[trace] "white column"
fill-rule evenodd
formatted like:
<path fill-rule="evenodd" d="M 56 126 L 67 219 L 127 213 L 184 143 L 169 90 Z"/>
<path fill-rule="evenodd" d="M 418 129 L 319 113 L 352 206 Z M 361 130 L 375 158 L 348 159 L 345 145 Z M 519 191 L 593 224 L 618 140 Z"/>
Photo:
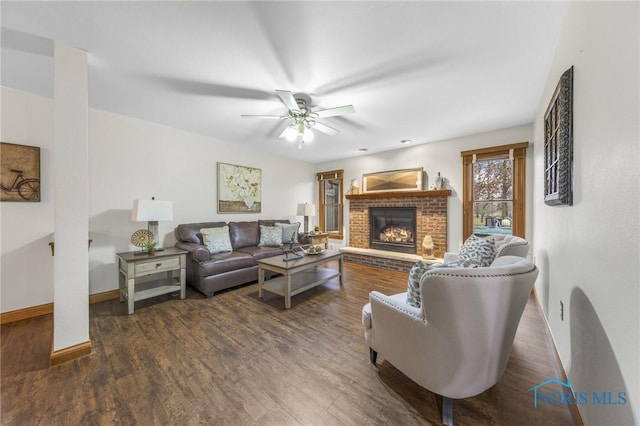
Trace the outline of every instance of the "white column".
<path fill-rule="evenodd" d="M 88 90 L 87 51 L 61 44 L 56 42 L 54 50 L 54 146 L 53 157 L 54 183 L 54 239 L 55 245 L 54 268 L 54 321 L 53 348 L 54 352 L 89 341 L 89 314 L 88 249 L 89 182 L 88 165 Z"/>

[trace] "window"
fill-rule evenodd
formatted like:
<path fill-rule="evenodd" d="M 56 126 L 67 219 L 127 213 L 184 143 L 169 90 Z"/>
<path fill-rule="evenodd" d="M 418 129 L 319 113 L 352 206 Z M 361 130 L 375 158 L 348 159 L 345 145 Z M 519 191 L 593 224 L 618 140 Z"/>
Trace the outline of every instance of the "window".
<path fill-rule="evenodd" d="M 544 140 L 544 200 L 547 205 L 572 205 L 572 164 L 573 160 L 572 123 L 572 102 L 573 66 L 563 74 L 552 98 L 544 118 L 545 135 Z"/>
<path fill-rule="evenodd" d="M 513 235 L 524 237 L 525 225 L 525 164 L 528 142 L 461 152 L 463 163 L 463 238 L 465 239 L 472 234 L 479 235 L 504 234 Z"/>
<path fill-rule="evenodd" d="M 331 233 L 330 238 L 342 239 L 342 234 L 343 222 L 342 218 L 343 212 L 343 170 L 330 171 L 317 173 L 317 177 L 319 184 L 319 220 L 318 225 L 321 231 Z"/>

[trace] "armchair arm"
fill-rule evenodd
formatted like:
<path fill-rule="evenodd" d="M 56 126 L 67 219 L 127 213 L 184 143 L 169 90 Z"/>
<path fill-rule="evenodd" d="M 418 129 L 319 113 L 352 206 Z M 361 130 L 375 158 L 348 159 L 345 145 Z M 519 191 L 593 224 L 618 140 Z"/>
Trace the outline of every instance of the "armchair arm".
<path fill-rule="evenodd" d="M 204 261 L 209 260 L 210 256 L 208 249 L 204 246 L 200 244 L 189 242 L 177 242 L 174 247 L 184 250 L 186 250 L 191 253 L 193 259 L 197 261 Z"/>
<path fill-rule="evenodd" d="M 389 352 L 401 351 L 417 339 L 423 332 L 427 322 L 422 309 L 413 307 L 404 303 L 403 299 L 395 296 L 388 296 L 373 290 L 369 296 L 371 311 L 371 328 L 368 341 L 371 348 L 388 356 Z"/>
<path fill-rule="evenodd" d="M 374 291 L 369 294 L 371 309 L 371 327 L 365 334 L 369 347 L 406 374 L 423 369 L 424 359 L 428 361 L 431 356 L 428 351 L 429 345 L 430 326 L 427 322 L 423 308 L 416 308 L 406 304 L 401 300 Z"/>
<path fill-rule="evenodd" d="M 372 291 L 369 298 L 372 303 L 374 298 L 381 303 L 383 303 L 390 307 L 395 309 L 401 312 L 402 314 L 407 315 L 419 320 L 423 320 L 423 312 L 421 308 L 417 308 L 410 305 L 406 304 L 406 293 L 402 293 L 401 295 L 387 296 L 381 293 L 376 291 Z M 397 297 L 403 295 L 405 297 Z"/>

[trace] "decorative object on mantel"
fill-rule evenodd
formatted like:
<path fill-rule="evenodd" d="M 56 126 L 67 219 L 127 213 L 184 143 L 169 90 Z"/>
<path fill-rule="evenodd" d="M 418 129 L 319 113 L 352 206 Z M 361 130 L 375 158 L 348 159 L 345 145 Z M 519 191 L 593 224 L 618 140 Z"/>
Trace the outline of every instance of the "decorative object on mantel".
<path fill-rule="evenodd" d="M 434 243 L 432 237 L 429 235 L 425 235 L 425 236 L 422 243 L 422 257 L 426 259 L 435 259 L 434 252 Z"/>
<path fill-rule="evenodd" d="M 380 192 L 405 191 L 423 191 L 423 176 L 424 172 L 422 167 L 418 168 L 406 169 L 371 173 L 363 174 L 363 193 Z"/>
<path fill-rule="evenodd" d="M 429 189 L 434 190 L 441 190 L 444 188 L 445 182 L 445 178 L 441 176 L 441 172 L 437 172 L 437 176 L 435 177 L 434 182 Z"/>
<path fill-rule="evenodd" d="M 297 216 L 304 216 L 304 234 L 308 234 L 309 230 L 308 225 L 308 220 L 309 216 L 315 216 L 315 205 L 307 203 L 302 204 L 303 203 L 297 205 Z"/>
<path fill-rule="evenodd" d="M 261 213 L 261 169 L 217 162 L 218 174 L 218 213 Z"/>
<path fill-rule="evenodd" d="M 573 66 L 563 73 L 552 97 L 544 117 L 544 203 L 552 206 L 561 205 L 572 206 L 573 176 L 573 143 L 572 126 Z"/>
<path fill-rule="evenodd" d="M 150 200 L 134 200 L 134 205 L 132 211 L 132 221 L 148 221 L 148 229 L 152 235 L 151 240 L 155 242 L 157 247 L 156 251 L 162 251 L 159 239 L 158 225 L 158 221 L 173 221 L 173 215 L 172 202 L 155 200 L 155 196 Z"/>
<path fill-rule="evenodd" d="M 36 202 L 40 202 L 40 147 L 21 145 L 1 142 L 0 147 L 0 201 Z"/>
<path fill-rule="evenodd" d="M 359 194 L 360 192 L 360 188 L 359 183 L 357 178 L 355 178 L 351 180 L 351 181 L 349 193 L 352 194 Z"/>

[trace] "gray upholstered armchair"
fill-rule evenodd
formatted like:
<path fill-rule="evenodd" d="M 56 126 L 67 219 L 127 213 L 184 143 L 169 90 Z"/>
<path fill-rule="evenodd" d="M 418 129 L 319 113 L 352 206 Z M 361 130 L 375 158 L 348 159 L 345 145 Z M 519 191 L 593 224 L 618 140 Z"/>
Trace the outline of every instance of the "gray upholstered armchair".
<path fill-rule="evenodd" d="M 366 340 L 370 348 L 371 361 L 375 364 L 378 354 L 419 385 L 443 397 L 443 423 L 452 424 L 452 400 L 478 395 L 498 382 L 506 366 L 519 322 L 538 273 L 536 266 L 525 258 L 513 256 L 503 256 L 496 259 L 489 268 L 436 268 L 425 273 L 421 280 L 421 306 L 417 308 L 406 304 L 406 293 L 387 296 L 375 291 L 370 293 L 368 304 L 363 307 L 362 316 Z"/>
<path fill-rule="evenodd" d="M 495 241 L 495 246 L 496 258 L 503 256 L 517 256 L 525 258 L 528 256 L 529 248 L 529 242 L 526 240 L 520 237 L 509 235 L 504 235 L 496 234 L 485 238 L 493 238 Z M 446 252 L 444 258 L 444 263 L 449 262 L 457 259 L 457 253 L 453 252 Z"/>

